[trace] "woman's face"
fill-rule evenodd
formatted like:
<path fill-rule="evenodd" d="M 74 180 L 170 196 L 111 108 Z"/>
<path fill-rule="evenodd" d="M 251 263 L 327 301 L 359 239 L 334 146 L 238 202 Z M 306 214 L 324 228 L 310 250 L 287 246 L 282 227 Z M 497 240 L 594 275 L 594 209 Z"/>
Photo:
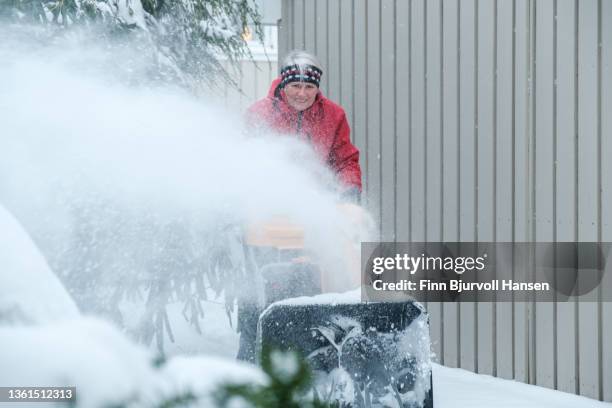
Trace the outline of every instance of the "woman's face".
<path fill-rule="evenodd" d="M 314 102 L 318 91 L 318 87 L 312 83 L 302 82 L 291 82 L 284 87 L 288 104 L 298 111 L 302 111 L 309 108 Z"/>

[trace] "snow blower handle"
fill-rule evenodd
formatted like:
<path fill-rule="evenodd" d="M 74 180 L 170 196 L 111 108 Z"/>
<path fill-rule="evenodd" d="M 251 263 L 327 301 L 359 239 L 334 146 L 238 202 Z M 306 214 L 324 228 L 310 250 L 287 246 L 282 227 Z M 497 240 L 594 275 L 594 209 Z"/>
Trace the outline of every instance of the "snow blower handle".
<path fill-rule="evenodd" d="M 294 270 L 316 269 L 318 278 L 316 285 L 320 292 L 342 292 L 360 287 L 361 279 L 361 241 L 368 241 L 374 229 L 374 222 L 365 209 L 358 205 L 350 203 L 339 203 L 337 207 L 341 216 L 339 241 L 335 250 L 339 262 L 335 262 L 334 266 L 323 267 L 319 259 L 313 259 L 305 247 L 304 227 L 293 222 L 287 217 L 277 216 L 262 222 L 252 224 L 247 227 L 245 241 L 248 246 L 261 250 L 272 251 L 276 256 L 258 264 L 262 267 L 268 264 L 282 262 L 287 262 L 293 268 L 282 268 L 287 273 Z M 297 296 L 309 295 L 312 293 L 301 293 L 293 292 Z M 286 276 L 282 286 L 292 279 Z"/>

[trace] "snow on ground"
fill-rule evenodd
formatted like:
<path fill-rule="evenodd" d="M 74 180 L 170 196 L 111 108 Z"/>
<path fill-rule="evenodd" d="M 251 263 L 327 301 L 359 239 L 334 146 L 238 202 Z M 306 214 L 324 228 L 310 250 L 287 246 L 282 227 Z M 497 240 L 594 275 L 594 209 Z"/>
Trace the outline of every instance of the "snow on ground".
<path fill-rule="evenodd" d="M 113 326 L 97 319 L 83 318 L 28 327 L 0 326 L 0 367 L 20 367 L 12 370 L 0 370 L 0 385 L 76 385 L 81 399 L 79 407 L 94 407 L 136 396 L 149 401 L 194 390 L 198 396 L 205 398 L 202 406 L 211 406 L 210 392 L 223 382 L 239 382 L 249 380 L 261 383 L 266 381 L 261 372 L 252 366 L 236 363 L 232 357 L 236 354 L 238 336 L 229 325 L 222 299 L 204 304 L 206 315 L 203 321 L 203 335 L 199 335 L 184 320 L 180 314 L 180 304 L 171 305 L 169 311 L 176 337 L 176 344 L 168 343 L 168 354 L 174 355 L 158 370 L 151 364 L 153 353 L 131 342 Z M 436 408 L 486 408 L 490 407 L 535 408 L 604 408 L 612 405 L 561 392 L 473 373 L 463 370 L 433 365 L 434 399 Z M 186 355 L 196 353 L 214 355 L 218 357 Z M 307 299 L 300 299 L 294 303 L 305 303 Z M 328 300 L 329 294 L 317 301 Z M 345 294 L 346 300 L 355 294 Z"/>
<path fill-rule="evenodd" d="M 239 335 L 236 331 L 236 306 L 231 314 L 231 324 L 225 310 L 225 300 L 222 295 L 216 296 L 213 290 L 207 289 L 207 300 L 200 302 L 205 316 L 199 320 L 200 333 L 196 328 L 183 314 L 184 302 L 180 301 L 171 301 L 166 307 L 168 317 L 174 340 L 169 337 L 168 333 L 164 331 L 164 353 L 171 356 L 176 355 L 189 355 L 200 354 L 231 359 L 236 357 L 239 341 Z M 138 333 L 145 310 L 143 302 L 123 300 L 119 306 L 125 327 L 128 332 Z M 152 342 L 150 346 L 152 352 L 157 352 L 157 342 Z"/>
<path fill-rule="evenodd" d="M 202 407 L 210 408 L 214 406 L 211 396 L 222 384 L 243 384 L 248 382 L 262 385 L 267 383 L 268 377 L 258 368 L 250 364 L 238 362 L 233 359 L 198 356 L 194 357 L 177 356 L 171 359 L 165 366 L 162 372 L 165 382 L 170 390 L 181 392 L 192 392 L 200 398 Z M 242 406 L 232 403 L 232 407 L 238 408 Z"/>
<path fill-rule="evenodd" d="M 79 402 L 85 407 L 94 407 L 103 403 L 111 404 L 126 400 L 138 390 L 145 388 L 154 378 L 153 370 L 148 362 L 149 357 L 146 351 L 129 342 L 120 332 L 108 324 L 92 319 L 79 319 L 47 325 L 20 327 L 0 327 L 0 367 L 13 367 L 9 370 L 0 370 L 0 386 L 76 386 Z"/>
<path fill-rule="evenodd" d="M 165 342 L 166 346 L 165 351 L 170 355 L 198 354 L 198 353 L 231 359 L 236 357 L 239 341 L 239 335 L 236 331 L 236 314 L 232 314 L 232 327 L 226 314 L 222 297 L 221 299 L 206 301 L 202 303 L 205 314 L 200 326 L 202 331 L 201 335 L 182 315 L 183 303 L 174 303 L 167 306 L 168 315 L 176 341 L 172 343 L 166 334 Z"/>
<path fill-rule="evenodd" d="M 450 368 L 434 364 L 433 373 L 434 408 L 483 408 L 487 407 L 506 408 L 611 408 L 612 404 L 596 401 L 588 398 L 513 381 L 496 378 L 486 375 L 476 374 L 462 369 Z"/>
<path fill-rule="evenodd" d="M 596 401 L 592 399 L 509 380 L 495 378 L 487 375 L 477 374 L 465 370 L 445 367 L 437 364 L 433 364 L 434 408 L 489 408 L 493 407 L 508 408 L 612 408 L 612 404 Z M 237 336 L 235 332 L 227 329 L 228 325 L 226 316 L 223 307 L 206 309 L 207 313 L 204 322 L 204 326 L 220 328 L 226 328 L 218 332 L 215 340 L 222 344 L 223 355 L 231 356 L 237 354 Z M 282 301 L 283 304 L 308 304 L 359 301 L 359 291 L 351 291 L 336 297 L 332 294 L 326 294 L 313 297 L 303 297 Z M 206 350 L 212 342 L 202 338 L 198 344 L 198 333 L 191 333 L 188 342 L 189 346 L 185 348 L 192 352 L 209 352 L 213 349 Z M 172 346 L 175 352 L 184 347 L 177 334 L 177 344 Z"/>
<path fill-rule="evenodd" d="M 63 318 L 79 316 L 79 312 L 76 305 L 59 280 L 51 270 L 33 242 L 14 217 L 0 205 L 0 323 L 5 322 L 38 323 Z"/>
<path fill-rule="evenodd" d="M 114 406 L 121 403 L 130 402 L 130 407 L 145 407 L 158 406 L 160 401 L 190 392 L 199 398 L 198 407 L 212 407 L 211 395 L 221 384 L 232 383 L 236 384 L 249 382 L 264 383 L 266 379 L 263 373 L 254 366 L 239 363 L 233 360 L 209 357 L 175 357 L 158 367 L 153 364 L 154 355 L 143 347 L 132 342 L 114 326 L 101 320 L 93 318 L 78 318 L 57 323 L 34 326 L 0 326 L 0 368 L 0 386 L 76 386 L 79 408 Z"/>
<path fill-rule="evenodd" d="M 112 324 L 93 317 L 81 317 L 75 304 L 28 235 L 13 216 L 0 205 L 0 313 L 0 386 L 76 386 L 79 408 L 112 406 L 130 401 L 134 407 L 146 407 L 156 405 L 164 399 L 190 392 L 200 398 L 200 407 L 212 407 L 211 394 L 223 383 L 265 382 L 265 375 L 256 367 L 239 363 L 230 358 L 177 356 L 158 367 L 154 363 L 154 353 L 135 343 Z M 180 326 L 176 305 L 171 306 L 182 344 L 175 346 L 174 352 L 195 352 L 195 342 L 209 354 L 233 356 L 238 337 L 229 326 L 221 304 L 213 304 L 205 309 L 215 317 L 208 320 L 200 338 L 184 335 L 185 327 Z M 194 342 L 189 349 L 189 339 Z M 3 408 L 9 404 L 0 403 Z"/>

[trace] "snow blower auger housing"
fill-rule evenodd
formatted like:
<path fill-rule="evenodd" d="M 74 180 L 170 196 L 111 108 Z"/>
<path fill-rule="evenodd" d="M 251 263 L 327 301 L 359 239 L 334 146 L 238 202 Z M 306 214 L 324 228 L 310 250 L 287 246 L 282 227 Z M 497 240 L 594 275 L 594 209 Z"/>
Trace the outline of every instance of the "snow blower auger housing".
<path fill-rule="evenodd" d="M 320 400 L 352 407 L 380 407 L 433 408 L 433 403 L 428 316 L 417 302 L 372 303 L 332 302 L 328 294 L 307 298 L 290 299 L 272 304 L 260 316 L 258 330 L 258 345 L 284 350 L 295 350 L 307 359 L 315 375 L 314 391 Z"/>
<path fill-rule="evenodd" d="M 338 291 L 326 274 L 304 251 L 304 229 L 279 218 L 248 230 L 246 240 L 252 260 L 262 277 L 264 299 L 259 303 L 265 308 L 257 321 L 256 348 L 260 353 L 263 345 L 282 350 L 294 350 L 306 358 L 315 375 L 313 392 L 319 399 L 339 406 L 361 408 L 372 407 L 433 408 L 428 315 L 418 302 L 361 302 L 359 289 L 340 294 L 325 292 Z M 352 205 L 348 210 L 353 216 L 364 210 Z M 351 287 L 356 287 L 359 281 L 359 272 L 351 278 Z M 359 243 L 347 243 L 346 248 L 359 248 Z M 360 256 L 357 249 L 350 257 L 359 260 Z"/>

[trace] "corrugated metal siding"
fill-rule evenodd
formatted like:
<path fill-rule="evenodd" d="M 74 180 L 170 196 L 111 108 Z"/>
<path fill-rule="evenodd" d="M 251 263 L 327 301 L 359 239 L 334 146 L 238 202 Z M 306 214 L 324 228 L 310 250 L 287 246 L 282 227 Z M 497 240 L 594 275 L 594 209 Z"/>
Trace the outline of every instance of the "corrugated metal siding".
<path fill-rule="evenodd" d="M 581 241 L 612 241 L 612 69 L 612 0 L 282 0 L 281 55 L 293 48 L 307 49 L 319 56 L 325 69 L 322 87 L 328 96 L 345 106 L 353 131 L 352 138 L 361 151 L 366 201 L 379 221 L 382 240 Z M 612 402 L 612 303 L 601 302 L 601 291 L 587 295 L 592 303 L 429 304 L 434 349 L 441 363 L 531 383 Z"/>

